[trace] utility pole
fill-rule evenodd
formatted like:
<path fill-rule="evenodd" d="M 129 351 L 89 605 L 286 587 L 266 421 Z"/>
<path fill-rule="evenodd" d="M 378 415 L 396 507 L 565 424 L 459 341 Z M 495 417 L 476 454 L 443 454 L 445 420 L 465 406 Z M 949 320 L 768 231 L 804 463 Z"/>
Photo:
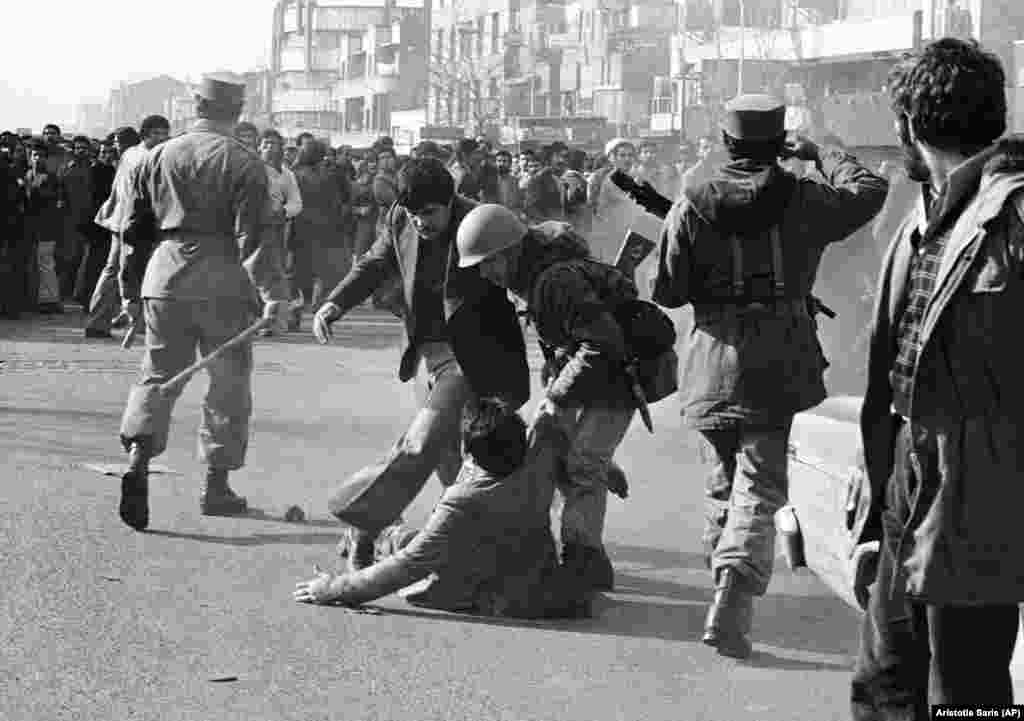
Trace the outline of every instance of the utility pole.
<path fill-rule="evenodd" d="M 739 49 L 739 53 L 737 67 L 737 95 L 743 94 L 744 86 L 745 37 L 746 32 L 745 17 L 745 0 L 740 0 L 739 7 L 740 12 L 739 25 L 740 32 Z"/>
<path fill-rule="evenodd" d="M 687 78 L 686 48 L 688 11 L 688 0 L 677 0 L 681 5 L 681 10 L 677 10 L 676 17 L 676 31 L 678 39 L 679 71 L 680 77 L 678 81 L 680 116 L 680 145 L 686 142 Z"/>

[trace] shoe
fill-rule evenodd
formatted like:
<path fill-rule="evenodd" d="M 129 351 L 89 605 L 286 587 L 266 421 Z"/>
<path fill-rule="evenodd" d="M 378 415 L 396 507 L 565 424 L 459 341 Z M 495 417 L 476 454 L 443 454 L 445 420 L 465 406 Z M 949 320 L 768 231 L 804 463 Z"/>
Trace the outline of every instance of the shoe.
<path fill-rule="evenodd" d="M 716 588 L 714 598 L 705 622 L 705 630 L 702 640 L 705 644 L 716 648 L 720 655 L 741 659 L 746 659 L 752 654 L 752 645 L 748 637 L 752 627 L 753 595 L 747 589 L 743 576 L 730 567 L 721 571 Z"/>
<path fill-rule="evenodd" d="M 148 472 L 149 454 L 143 443 L 132 443 L 129 453 L 129 469 L 122 475 L 121 486 L 121 498 L 119 508 L 119 516 L 125 524 L 137 531 L 143 531 L 148 527 L 149 519 L 148 496 Z"/>
<path fill-rule="evenodd" d="M 450 582 L 446 583 L 437 575 L 431 575 L 430 579 L 423 589 L 405 595 L 404 600 L 411 605 L 449 612 L 465 612 L 477 609 L 476 588 Z"/>
<path fill-rule="evenodd" d="M 567 543 L 563 545 L 562 558 L 562 566 L 580 579 L 593 590 L 608 591 L 614 590 L 614 570 L 610 560 L 603 548 L 596 548 L 574 543 Z"/>
<path fill-rule="evenodd" d="M 113 339 L 113 334 L 109 331 L 91 328 L 85 328 L 84 334 L 86 339 Z"/>
<path fill-rule="evenodd" d="M 228 484 L 228 470 L 210 467 L 207 473 L 204 490 L 200 500 L 200 510 L 202 515 L 213 516 L 235 516 L 247 514 L 248 509 L 246 498 L 236 495 Z"/>

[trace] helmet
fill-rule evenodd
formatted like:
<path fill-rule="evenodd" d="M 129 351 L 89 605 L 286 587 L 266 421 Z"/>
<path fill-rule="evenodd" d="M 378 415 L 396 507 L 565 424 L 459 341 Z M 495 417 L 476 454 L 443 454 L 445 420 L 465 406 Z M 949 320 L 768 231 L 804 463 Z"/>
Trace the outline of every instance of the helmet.
<path fill-rule="evenodd" d="M 470 267 L 476 265 L 485 259 L 520 242 L 529 228 L 510 210 L 498 204 L 482 204 L 473 209 L 464 217 L 459 225 L 456 239 L 459 256 L 459 267 Z"/>
<path fill-rule="evenodd" d="M 612 156 L 620 146 L 625 145 L 633 146 L 634 144 L 628 139 L 621 137 L 617 137 L 607 142 L 605 146 L 605 154 L 608 158 Z"/>

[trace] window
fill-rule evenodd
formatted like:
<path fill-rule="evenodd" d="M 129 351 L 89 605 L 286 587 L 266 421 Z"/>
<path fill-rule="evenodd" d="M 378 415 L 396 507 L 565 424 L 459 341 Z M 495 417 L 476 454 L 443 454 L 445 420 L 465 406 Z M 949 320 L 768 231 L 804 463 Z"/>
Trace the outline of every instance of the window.
<path fill-rule="evenodd" d="M 496 77 L 491 77 L 489 82 L 489 86 L 488 97 L 493 98 L 499 98 L 499 86 L 498 81 Z"/>
<path fill-rule="evenodd" d="M 476 57 L 481 58 L 484 54 L 484 50 L 483 45 L 485 33 L 485 18 L 482 16 L 477 19 L 476 28 Z"/>
<path fill-rule="evenodd" d="M 497 53 L 500 51 L 500 18 L 499 13 L 495 12 L 491 14 L 491 53 Z"/>

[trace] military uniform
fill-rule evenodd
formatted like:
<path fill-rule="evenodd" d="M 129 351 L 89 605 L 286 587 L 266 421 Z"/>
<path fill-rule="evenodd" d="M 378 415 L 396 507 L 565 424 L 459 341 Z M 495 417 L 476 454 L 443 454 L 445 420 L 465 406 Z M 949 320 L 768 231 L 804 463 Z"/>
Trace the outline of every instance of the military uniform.
<path fill-rule="evenodd" d="M 285 301 L 279 255 L 259 240 L 269 201 L 267 174 L 262 161 L 232 137 L 232 124 L 202 119 L 188 133 L 162 144 L 149 153 L 138 170 L 133 191 L 133 210 L 122 240 L 128 246 L 121 270 L 122 296 L 127 301 L 143 301 L 146 341 L 142 378 L 131 390 L 119 432 L 125 447 L 133 452 L 133 466 L 137 466 L 136 450 L 147 460 L 165 451 L 173 405 L 181 390 L 167 398 L 158 387 L 195 361 L 197 348 L 205 356 L 249 326 L 257 305 L 256 288 L 265 302 Z M 202 404 L 202 420 L 199 431 L 199 457 L 210 469 L 203 511 L 245 510 L 226 484 L 227 471 L 243 467 L 250 433 L 252 348 L 247 343 L 228 352 L 209 368 L 210 385 Z M 206 99 L 240 100 L 245 87 L 212 77 L 204 82 L 202 93 Z M 145 252 L 135 241 L 152 231 L 157 239 L 139 288 L 137 258 Z M 127 497 L 140 498 L 144 484 L 129 472 L 125 487 Z M 236 229 L 248 240 L 241 261 Z"/>
<path fill-rule="evenodd" d="M 775 513 L 788 500 L 787 455 L 792 416 L 821 402 L 826 396 L 823 373 L 827 364 L 818 342 L 811 295 L 822 253 L 828 244 L 845 239 L 880 211 L 888 184 L 843 151 L 821 152 L 818 166 L 828 183 L 796 178 L 773 160 L 743 158 L 741 141 L 773 141 L 784 136 L 784 105 L 769 96 L 742 96 L 731 102 L 723 130 L 738 142 L 733 159 L 703 184 L 687 188 L 664 222 L 654 300 L 665 307 L 694 306 L 694 326 L 682 360 L 681 390 L 685 423 L 703 435 L 705 460 L 712 466 L 707 483 L 705 545 L 718 586 L 737 584 L 725 599 L 738 598 L 747 609 L 750 596 L 765 594 L 774 564 Z M 742 627 L 738 656 L 750 652 Z M 740 613 L 740 628 L 749 623 L 749 613 Z"/>

